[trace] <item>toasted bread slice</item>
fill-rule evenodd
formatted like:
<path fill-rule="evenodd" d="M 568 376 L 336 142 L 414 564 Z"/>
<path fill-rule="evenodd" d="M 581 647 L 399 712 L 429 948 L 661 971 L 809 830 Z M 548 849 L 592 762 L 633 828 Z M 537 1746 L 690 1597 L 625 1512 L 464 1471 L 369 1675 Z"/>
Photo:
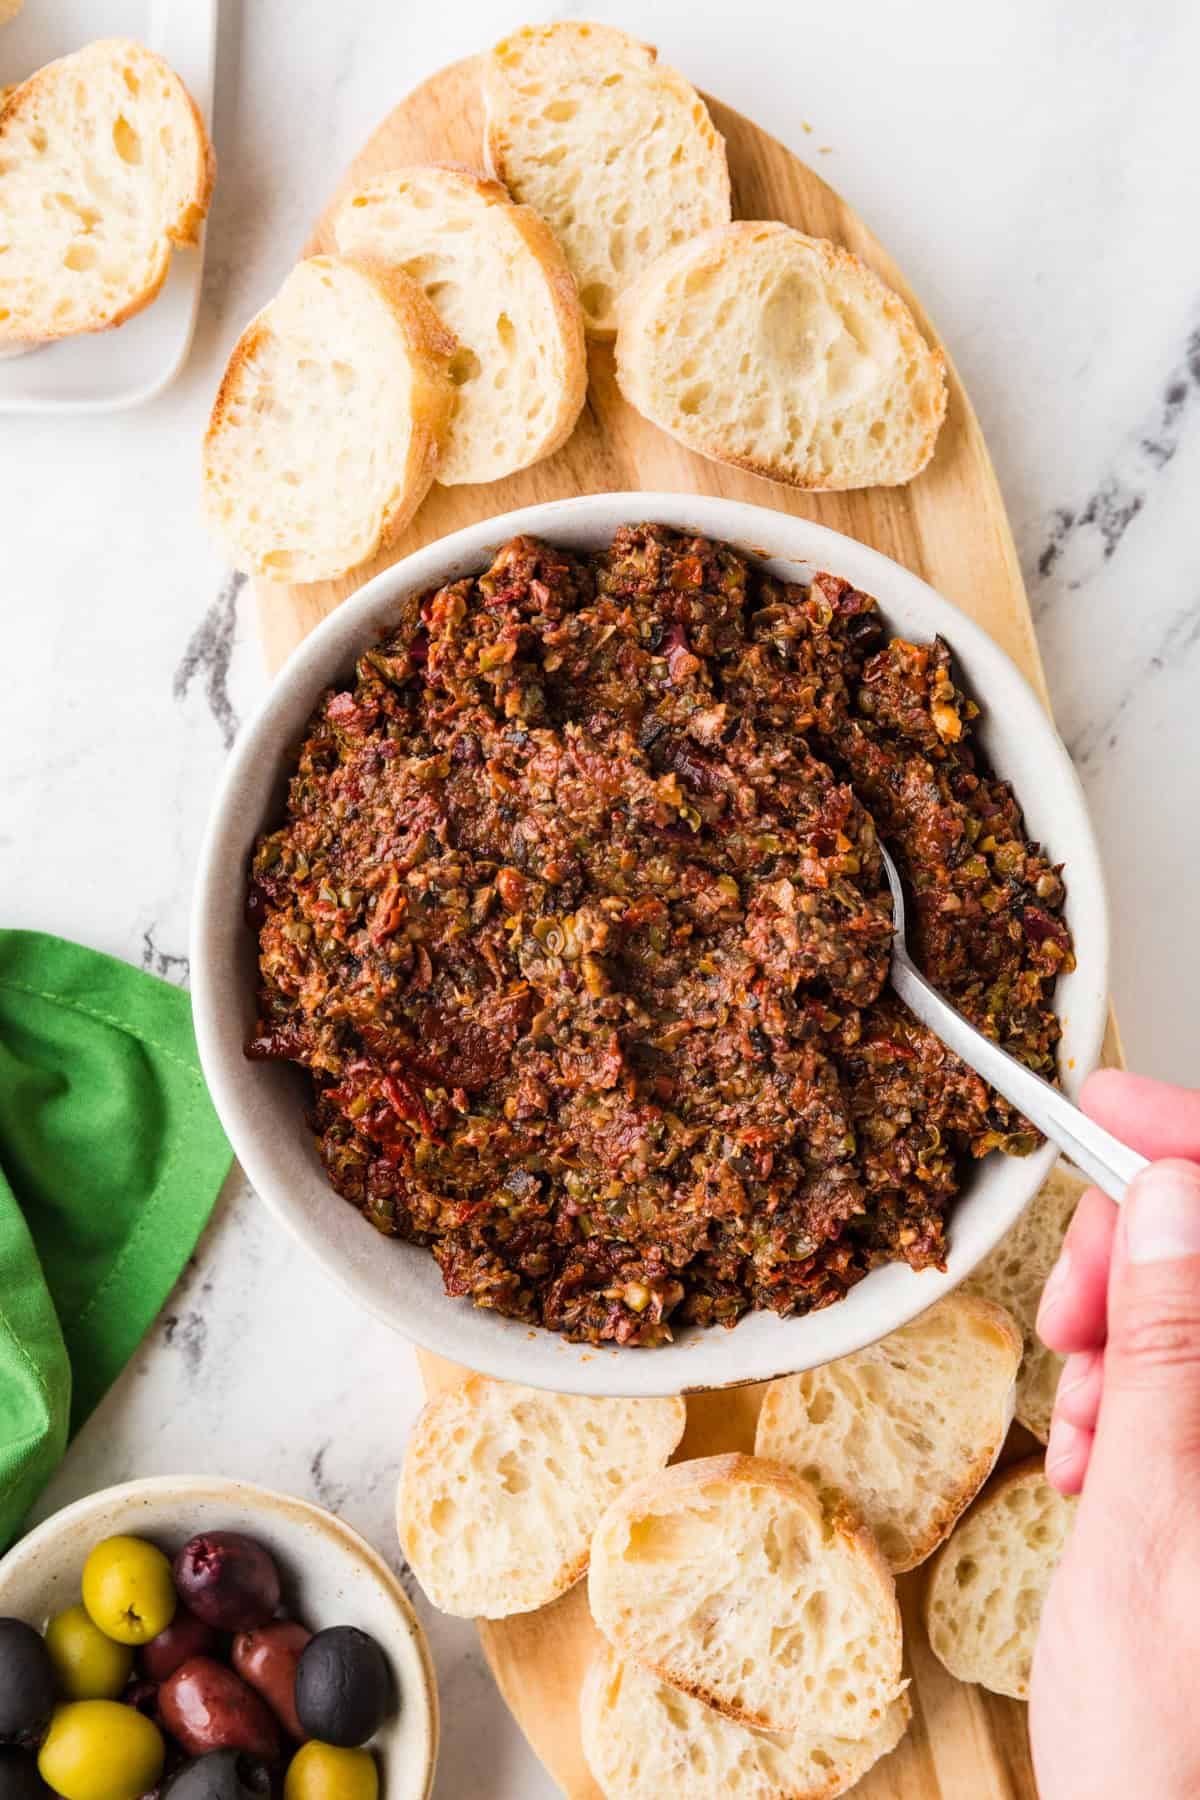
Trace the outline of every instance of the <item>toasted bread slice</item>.
<path fill-rule="evenodd" d="M 830 1364 L 769 1383 L 758 1420 L 755 1453 L 793 1468 L 814 1486 L 828 1507 L 843 1498 L 871 1528 L 894 1572 L 908 1570 L 926 1559 L 946 1537 L 994 1468 L 1012 1419 L 1022 1336 L 1004 1309 L 978 1297 L 954 1293 L 878 1343 Z"/>
<path fill-rule="evenodd" d="M 272 302 L 250 323 L 234 347 L 211 416 L 204 449 L 205 510 L 237 568 L 262 578 L 300 583 L 335 577 L 356 567 L 401 532 L 430 488 L 455 395 L 447 368 L 456 345 L 412 279 L 373 260 L 317 257 L 297 264 Z"/>
<path fill-rule="evenodd" d="M 615 369 L 622 393 L 643 415 L 698 453 L 801 488 L 828 491 L 908 482 L 925 467 L 933 452 L 946 407 L 944 357 L 927 346 L 905 304 L 858 257 L 826 240 L 811 238 L 780 222 L 735 223 L 699 236 L 659 259 L 621 297 Z"/>
<path fill-rule="evenodd" d="M 215 165 L 203 122 L 183 83 L 161 59 L 135 42 L 109 38 L 45 66 L 9 94 L 0 111 L 0 245 L 4 248 L 0 306 L 0 345 L 43 342 L 120 325 L 153 301 L 165 281 L 173 246 L 195 244 L 209 206 Z"/>
<path fill-rule="evenodd" d="M 1064 1359 L 1046 1347 L 1037 1334 L 1036 1319 L 1042 1291 L 1061 1249 L 1069 1225 L 1087 1183 L 1068 1166 L 1058 1163 L 1022 1216 L 962 1288 L 1001 1303 L 1013 1315 L 1024 1336 L 1024 1354 L 1016 1388 L 1016 1418 L 1044 1444 L 1048 1440 L 1051 1416 Z"/>
<path fill-rule="evenodd" d="M 960 1523 L 932 1565 L 924 1610 L 931 1647 L 952 1675 L 1017 1699 L 1026 1699 L 1043 1603 L 1073 1522 L 1076 1500 L 1063 1497 L 1046 1481 L 1040 1455 L 1015 1465 L 1002 1473 Z"/>
<path fill-rule="evenodd" d="M 583 319 L 573 278 L 551 230 L 531 208 L 514 204 L 501 184 L 464 169 L 429 166 L 393 170 L 347 196 L 333 223 L 340 252 L 373 256 L 400 268 L 416 280 L 459 345 L 449 369 L 457 388 L 456 408 L 436 479 L 446 485 L 497 480 L 554 452 L 571 433 L 586 396 L 587 368 Z"/>
<path fill-rule="evenodd" d="M 863 1738 L 879 1727 L 901 1688 L 901 1627 L 893 1579 L 870 1531 L 846 1511 L 827 1516 L 813 1487 L 777 1464 L 733 1453 L 685 1462 L 638 1482 L 615 1500 L 598 1524 L 592 1545 L 588 1595 L 594 1620 L 622 1659 L 635 1661 L 661 1679 L 744 1724 L 764 1730 Z"/>
<path fill-rule="evenodd" d="M 576 278 L 589 332 L 610 338 L 616 329 L 616 300 L 632 278 L 665 251 L 730 218 L 730 187 L 723 143 L 699 95 L 679 74 L 657 63 L 655 50 L 611 26 L 564 20 L 525 27 L 498 43 L 484 64 L 485 152 L 489 168 L 518 200 L 532 205 L 553 228 Z"/>
<path fill-rule="evenodd" d="M 497 1619 L 546 1605 L 578 1581 L 587 1567 L 591 1534 L 607 1504 L 633 1480 L 665 1465 L 687 1423 L 683 1399 L 610 1399 L 560 1395 L 473 1376 L 461 1385 L 438 1395 L 424 1408 L 407 1448 L 398 1497 L 398 1523 L 402 1549 L 433 1605 L 455 1616 Z"/>
<path fill-rule="evenodd" d="M 892 1702 L 879 1726 L 861 1741 L 760 1732 L 732 1721 L 607 1649 L 596 1654 L 585 1678 L 579 1701 L 583 1747 L 590 1771 L 607 1800 L 767 1800 L 837 1800 L 902 1739 L 912 1714 L 906 1694 Z"/>

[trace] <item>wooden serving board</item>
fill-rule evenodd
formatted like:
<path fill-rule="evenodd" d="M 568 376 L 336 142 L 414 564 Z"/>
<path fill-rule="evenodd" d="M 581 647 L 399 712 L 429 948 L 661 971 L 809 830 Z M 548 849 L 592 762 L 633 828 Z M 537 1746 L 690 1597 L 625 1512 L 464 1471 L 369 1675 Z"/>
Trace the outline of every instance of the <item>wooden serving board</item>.
<path fill-rule="evenodd" d="M 591 345 L 589 399 L 571 440 L 555 457 L 493 486 L 435 487 L 401 542 L 350 578 L 305 586 L 259 584 L 259 627 L 268 663 L 274 670 L 317 622 L 373 574 L 419 547 L 466 525 L 529 504 L 585 493 L 631 489 L 698 492 L 740 499 L 809 517 L 868 543 L 918 573 L 985 627 L 1047 698 L 1042 667 L 1008 521 L 979 425 L 954 370 L 948 365 L 950 405 L 933 463 L 910 487 L 809 495 L 700 459 L 654 428 L 624 403 L 615 385 L 611 347 Z M 912 1676 L 913 1722 L 906 1740 L 854 1790 L 864 1800 L 1036 1800 L 1023 1706 L 951 1680 L 929 1650 L 920 1620 L 921 1571 L 899 1582 L 906 1623 L 908 1673 Z M 538 1613 L 480 1627 L 483 1648 L 505 1698 L 540 1758 L 570 1800 L 602 1800 L 582 1758 L 577 1719 L 577 1690 L 596 1640 L 583 1585 Z M 736 217 L 780 219 L 848 246 L 905 298 L 930 342 L 937 335 L 898 269 L 846 203 L 785 148 L 738 114 L 710 100 L 714 120 L 727 141 Z M 403 163 L 437 161 L 480 167 L 482 118 L 475 58 L 445 69 L 411 94 L 379 127 L 347 173 L 343 188 Z M 752 1447 L 760 1390 L 752 1388 L 692 1397 L 681 1456 Z M 419 1352 L 423 1376 L 430 1392 L 461 1379 L 465 1370 Z M 327 228 L 336 195 L 305 248 L 306 254 L 335 249 Z M 1018 1433 L 1010 1452 L 1026 1452 L 1032 1441 Z M 1115 1036 L 1110 1032 L 1109 1059 L 1117 1060 Z"/>

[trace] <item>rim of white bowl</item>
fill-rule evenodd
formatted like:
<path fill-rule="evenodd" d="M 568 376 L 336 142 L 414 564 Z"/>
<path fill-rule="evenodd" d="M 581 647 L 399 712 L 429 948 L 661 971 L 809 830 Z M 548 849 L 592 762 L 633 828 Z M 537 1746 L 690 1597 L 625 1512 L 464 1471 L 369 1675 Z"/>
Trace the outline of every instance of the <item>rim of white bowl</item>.
<path fill-rule="evenodd" d="M 346 1291 L 419 1347 L 501 1379 L 559 1391 L 602 1395 L 649 1396 L 738 1386 L 809 1368 L 860 1349 L 908 1322 L 961 1282 L 1008 1230 L 1036 1192 L 1058 1153 L 1049 1143 L 1025 1159 L 988 1159 L 1005 1165 L 1004 1198 L 984 1219 L 970 1205 L 987 1164 L 952 1209 L 947 1270 L 919 1273 L 894 1263 L 873 1271 L 832 1307 L 784 1320 L 763 1312 L 747 1314 L 734 1329 L 683 1327 L 673 1344 L 651 1350 L 566 1344 L 560 1334 L 491 1313 L 396 1276 L 383 1296 L 346 1232 L 333 1245 L 296 1196 L 295 1183 L 319 1182 L 330 1205 L 344 1208 L 311 1155 L 312 1175 L 282 1169 L 280 1152 L 256 1112 L 254 1080 L 264 1067 L 244 1061 L 240 989 L 231 990 L 232 969 L 219 967 L 214 943 L 224 937 L 232 959 L 240 932 L 249 850 L 270 813 L 265 789 L 279 784 L 287 757 L 321 690 L 385 629 L 402 597 L 481 570 L 495 550 L 519 533 L 583 547 L 606 542 L 620 525 L 650 521 L 728 542 L 793 582 L 820 568 L 835 572 L 876 597 L 886 621 L 899 610 L 924 636 L 945 635 L 960 674 L 984 699 L 983 738 L 1002 709 L 1023 723 L 997 775 L 1010 781 L 1025 813 L 1053 814 L 1056 830 L 1030 829 L 1066 867 L 1068 917 L 1076 942 L 1077 970 L 1070 976 L 1071 1016 L 1062 1015 L 1070 1065 L 1060 1073 L 1071 1093 L 1098 1062 L 1108 1015 L 1109 924 L 1101 861 L 1078 774 L 1041 701 L 1025 677 L 982 627 L 916 575 L 880 552 L 832 529 L 767 507 L 695 494 L 633 491 L 586 495 L 534 505 L 478 522 L 421 548 L 373 578 L 319 623 L 286 660 L 231 753 L 210 814 L 199 861 L 190 945 L 194 1020 L 201 1063 L 217 1110 L 245 1173 L 265 1204 Z M 384 1239 L 387 1255 L 432 1258 L 420 1248 Z M 357 1214 L 346 1225 L 378 1236 Z M 296 1138 L 304 1137 L 302 1109 L 295 1106 Z M 259 791 L 262 805 L 246 804 L 245 789 Z"/>
<path fill-rule="evenodd" d="M 381 1588 L 397 1614 L 397 1630 L 402 1630 L 414 1655 L 401 1696 L 406 1715 L 417 1713 L 418 1756 L 423 1760 L 423 1800 L 429 1800 L 435 1775 L 440 1734 L 439 1696 L 433 1659 L 422 1625 L 401 1583 L 380 1553 L 353 1528 L 321 1505 L 240 1478 L 183 1474 L 146 1477 L 106 1487 L 66 1505 L 35 1526 L 0 1558 L 0 1604 L 2 1608 L 6 1584 L 51 1559 L 66 1533 L 114 1510 L 144 1503 L 168 1503 L 185 1508 L 188 1503 L 240 1504 L 265 1514 L 282 1513 L 299 1522 L 308 1523 L 334 1542 L 339 1553 L 360 1563 Z M 419 1676 L 419 1703 L 415 1702 L 410 1683 L 413 1672 Z"/>

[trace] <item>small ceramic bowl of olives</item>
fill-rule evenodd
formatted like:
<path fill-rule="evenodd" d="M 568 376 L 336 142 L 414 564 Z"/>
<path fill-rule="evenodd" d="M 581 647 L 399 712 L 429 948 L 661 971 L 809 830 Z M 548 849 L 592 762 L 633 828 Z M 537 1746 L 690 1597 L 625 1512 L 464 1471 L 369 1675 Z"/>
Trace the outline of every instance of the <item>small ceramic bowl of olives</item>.
<path fill-rule="evenodd" d="M 439 1737 L 437 1696 L 429 1650 L 407 1597 L 382 1558 L 342 1522 L 319 1507 L 241 1482 L 219 1478 L 160 1477 L 111 1488 L 68 1507 L 41 1525 L 0 1561 L 0 1800 L 142 1800 L 428 1800 Z"/>

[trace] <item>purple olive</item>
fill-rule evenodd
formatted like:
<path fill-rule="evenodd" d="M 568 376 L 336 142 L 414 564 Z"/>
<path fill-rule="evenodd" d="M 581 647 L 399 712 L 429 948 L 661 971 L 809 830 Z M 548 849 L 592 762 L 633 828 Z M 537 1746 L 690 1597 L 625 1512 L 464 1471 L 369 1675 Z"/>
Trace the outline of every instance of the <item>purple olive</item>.
<path fill-rule="evenodd" d="M 240 1632 L 262 1627 L 272 1620 L 281 1598 L 280 1578 L 274 1560 L 256 1540 L 234 1531 L 212 1531 L 195 1536 L 176 1556 L 173 1567 L 176 1588 L 183 1602 L 200 1621 L 221 1631 Z"/>
<path fill-rule="evenodd" d="M 183 1662 L 196 1655 L 210 1654 L 218 1648 L 218 1631 L 181 1606 L 169 1625 L 153 1639 L 143 1646 L 139 1652 L 140 1668 L 150 1681 L 160 1683 L 168 1679 Z"/>

